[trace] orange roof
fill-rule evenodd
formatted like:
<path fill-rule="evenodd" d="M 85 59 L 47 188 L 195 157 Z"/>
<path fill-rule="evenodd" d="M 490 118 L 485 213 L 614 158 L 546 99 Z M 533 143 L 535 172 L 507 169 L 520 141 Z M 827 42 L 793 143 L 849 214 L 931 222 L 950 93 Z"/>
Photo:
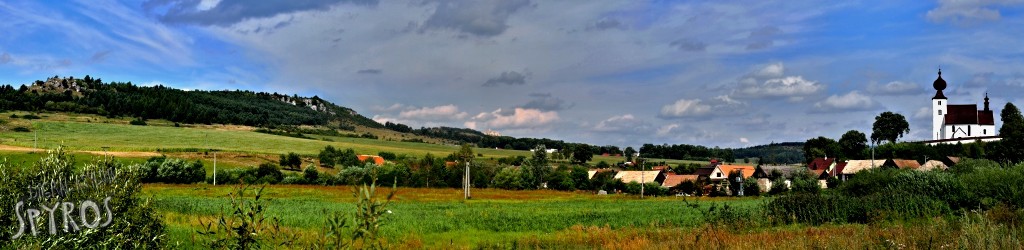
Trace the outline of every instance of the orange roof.
<path fill-rule="evenodd" d="M 669 166 L 656 166 L 652 167 L 652 170 L 665 170 L 669 168 Z"/>
<path fill-rule="evenodd" d="M 897 167 L 901 169 L 908 169 L 906 168 L 912 169 L 916 169 L 920 167 L 920 165 L 916 160 L 896 159 L 892 159 L 892 160 Z"/>
<path fill-rule="evenodd" d="M 669 188 L 674 187 L 685 181 L 696 181 L 698 176 L 696 175 L 667 175 L 663 183 L 662 184 L 663 187 L 667 187 Z"/>
<path fill-rule="evenodd" d="M 748 178 L 754 175 L 755 169 L 753 166 L 726 165 L 719 165 L 719 167 L 723 173 L 727 175 L 733 172 L 734 171 L 742 171 L 742 177 L 744 178 Z"/>
<path fill-rule="evenodd" d="M 368 159 L 372 158 L 374 164 L 378 165 L 379 166 L 384 164 L 384 160 L 383 158 L 379 156 L 369 155 L 357 155 L 358 160 L 362 161 L 363 162 L 367 162 L 367 158 Z"/>

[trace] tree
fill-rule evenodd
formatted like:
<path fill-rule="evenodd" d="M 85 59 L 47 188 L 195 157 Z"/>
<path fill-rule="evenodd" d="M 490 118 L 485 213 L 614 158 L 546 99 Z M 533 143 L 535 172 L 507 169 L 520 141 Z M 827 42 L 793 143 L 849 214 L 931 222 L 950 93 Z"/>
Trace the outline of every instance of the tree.
<path fill-rule="evenodd" d="M 909 124 L 903 115 L 887 111 L 882 113 L 876 117 L 873 126 L 871 137 L 871 141 L 877 144 L 883 141 L 888 141 L 891 143 L 895 143 L 897 139 L 902 137 L 905 134 L 909 133 Z"/>
<path fill-rule="evenodd" d="M 632 162 L 633 160 L 633 155 L 637 153 L 635 149 L 634 148 L 630 146 L 625 149 L 624 153 L 626 156 L 626 161 L 628 162 Z"/>
<path fill-rule="evenodd" d="M 539 145 L 534 148 L 534 150 L 533 155 L 531 159 L 531 163 L 535 165 L 540 165 L 544 166 L 548 165 L 548 160 L 546 148 L 544 145 Z"/>
<path fill-rule="evenodd" d="M 805 158 L 805 162 L 809 162 L 815 158 L 824 157 L 834 157 L 838 156 L 840 149 L 839 144 L 834 140 L 822 136 L 818 136 L 820 137 L 810 139 L 806 141 L 803 147 Z"/>
<path fill-rule="evenodd" d="M 843 135 L 838 142 L 842 157 L 849 159 L 864 159 L 863 153 L 868 147 L 867 142 L 868 142 L 865 134 L 856 130 L 850 130 Z"/>
<path fill-rule="evenodd" d="M 573 163 L 580 164 L 584 164 L 593 158 L 593 155 L 589 147 L 585 145 L 578 145 L 573 148 Z"/>
<path fill-rule="evenodd" d="M 289 169 L 293 169 L 298 170 L 302 163 L 301 159 L 297 154 L 293 152 L 289 152 L 288 154 L 280 156 L 279 165 L 287 167 L 289 167 Z"/>
<path fill-rule="evenodd" d="M 475 158 L 475 155 L 473 151 L 471 146 L 468 144 L 462 144 L 459 151 L 456 154 L 456 158 L 462 163 L 468 162 L 471 161 Z"/>
<path fill-rule="evenodd" d="M 1000 116 L 1003 123 L 1001 128 L 999 129 L 1000 137 L 1002 138 L 1000 142 L 1003 160 L 1011 162 L 1018 162 L 1024 159 L 1024 117 L 1016 106 L 1008 102 L 1001 112 Z"/>

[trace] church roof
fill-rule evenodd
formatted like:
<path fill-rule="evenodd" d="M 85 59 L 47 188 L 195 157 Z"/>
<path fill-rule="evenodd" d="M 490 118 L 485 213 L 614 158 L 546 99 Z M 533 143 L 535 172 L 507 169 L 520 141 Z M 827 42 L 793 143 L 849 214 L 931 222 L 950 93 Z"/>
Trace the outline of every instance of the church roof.
<path fill-rule="evenodd" d="M 993 112 L 994 111 L 988 110 L 981 110 L 983 111 L 978 111 L 978 124 L 981 125 L 994 125 Z"/>
<path fill-rule="evenodd" d="M 979 124 L 978 116 L 979 112 L 976 104 L 963 104 L 961 105 L 947 105 L 948 112 L 945 116 L 945 124 L 949 125 L 954 124 Z"/>

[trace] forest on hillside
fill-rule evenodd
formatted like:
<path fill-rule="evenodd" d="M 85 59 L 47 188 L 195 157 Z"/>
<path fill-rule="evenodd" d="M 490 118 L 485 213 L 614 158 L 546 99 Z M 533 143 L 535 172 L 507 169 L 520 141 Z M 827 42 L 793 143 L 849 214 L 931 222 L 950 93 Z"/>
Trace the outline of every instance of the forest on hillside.
<path fill-rule="evenodd" d="M 232 124 L 265 127 L 288 125 L 323 125 L 341 129 L 351 130 L 356 124 L 371 127 L 383 127 L 378 123 L 360 115 L 348 108 L 337 106 L 318 97 L 307 98 L 270 93 L 238 90 L 205 91 L 199 90 L 188 91 L 162 86 L 142 86 L 121 82 L 104 83 L 101 79 L 88 76 L 77 79 L 73 77 L 61 78 L 56 76 L 45 81 L 37 81 L 28 86 L 22 85 L 16 89 L 10 85 L 0 86 L 0 110 L 59 111 L 96 114 L 111 117 L 129 117 L 141 119 L 164 119 L 175 122 L 201 124 Z"/>

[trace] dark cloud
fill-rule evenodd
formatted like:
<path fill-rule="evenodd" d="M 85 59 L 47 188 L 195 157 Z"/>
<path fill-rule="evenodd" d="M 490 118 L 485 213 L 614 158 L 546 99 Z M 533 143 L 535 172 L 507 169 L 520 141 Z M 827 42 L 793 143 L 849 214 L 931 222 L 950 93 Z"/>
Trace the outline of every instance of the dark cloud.
<path fill-rule="evenodd" d="M 522 106 L 522 108 L 529 109 L 535 109 L 543 111 L 558 111 L 568 109 L 575 105 L 569 104 L 564 100 L 560 98 L 554 97 L 549 93 L 533 93 L 528 96 L 533 97 L 529 102 Z"/>
<path fill-rule="evenodd" d="M 13 60 L 12 59 L 10 54 L 5 52 L 1 55 L 0 56 L 0 64 L 4 64 L 8 63 Z"/>
<path fill-rule="evenodd" d="M 378 0 L 306 0 L 272 1 L 224 0 L 220 2 L 215 6 L 206 10 L 198 10 L 199 0 L 151 0 L 143 4 L 144 9 L 151 12 L 159 8 L 166 8 L 166 12 L 158 16 L 159 20 L 166 23 L 180 23 L 206 25 L 227 26 L 249 19 L 270 17 L 284 13 L 313 10 L 326 10 L 339 3 L 348 3 L 373 6 L 377 5 Z"/>
<path fill-rule="evenodd" d="M 498 76 L 493 78 L 488 79 L 482 86 L 490 87 L 492 86 L 496 86 L 500 84 L 511 85 L 524 85 L 526 82 L 527 75 L 514 71 L 507 71 L 502 73 Z"/>
<path fill-rule="evenodd" d="M 379 69 L 362 69 L 355 72 L 358 74 L 370 74 L 374 75 L 381 74 L 383 70 Z"/>
<path fill-rule="evenodd" d="M 110 50 L 104 50 L 106 51 L 101 51 L 93 54 L 90 58 L 90 61 L 95 63 L 96 62 L 100 62 L 104 61 L 107 57 L 112 51 Z"/>
<path fill-rule="evenodd" d="M 433 29 L 450 29 L 464 33 L 482 37 L 490 37 L 498 35 L 504 32 L 508 27 L 506 21 L 510 15 L 525 7 L 530 6 L 530 0 L 519 0 L 457 1 L 437 0 L 437 6 L 434 12 L 423 24 L 420 28 L 421 31 Z"/>
<path fill-rule="evenodd" d="M 705 51 L 707 46 L 705 43 L 688 39 L 680 39 L 670 43 L 670 46 L 674 47 L 680 50 L 687 51 Z"/>

